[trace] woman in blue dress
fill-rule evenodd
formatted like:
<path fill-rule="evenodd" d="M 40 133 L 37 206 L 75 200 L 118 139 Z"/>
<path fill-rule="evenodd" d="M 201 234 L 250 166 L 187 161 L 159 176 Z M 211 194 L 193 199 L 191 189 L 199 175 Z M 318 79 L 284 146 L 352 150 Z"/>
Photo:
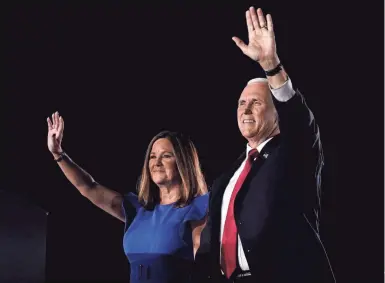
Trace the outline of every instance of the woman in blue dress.
<path fill-rule="evenodd" d="M 147 150 L 141 176 L 138 183 L 137 194 L 131 193 L 123 195 L 98 183 L 83 169 L 74 162 L 63 150 L 61 146 L 64 128 L 64 121 L 57 111 L 52 116 L 52 120 L 47 117 L 48 129 L 48 148 L 69 181 L 78 189 L 81 194 L 97 206 L 125 223 L 123 242 L 123 248 L 131 267 L 130 282 L 163 283 L 190 282 L 195 253 L 200 245 L 200 235 L 205 223 L 208 207 L 209 194 L 201 169 L 196 149 L 191 140 L 178 133 L 166 131 L 161 132 L 152 139 Z"/>

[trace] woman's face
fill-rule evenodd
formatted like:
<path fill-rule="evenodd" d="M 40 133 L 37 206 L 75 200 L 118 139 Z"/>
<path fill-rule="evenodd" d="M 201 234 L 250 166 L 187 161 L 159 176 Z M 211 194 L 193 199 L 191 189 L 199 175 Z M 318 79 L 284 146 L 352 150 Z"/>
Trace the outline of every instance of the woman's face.
<path fill-rule="evenodd" d="M 149 168 L 152 180 L 156 185 L 161 186 L 168 185 L 178 183 L 180 179 L 176 163 L 176 159 L 173 148 L 172 143 L 168 139 L 164 138 L 160 138 L 153 143 L 152 149 L 150 153 L 149 162 Z"/>

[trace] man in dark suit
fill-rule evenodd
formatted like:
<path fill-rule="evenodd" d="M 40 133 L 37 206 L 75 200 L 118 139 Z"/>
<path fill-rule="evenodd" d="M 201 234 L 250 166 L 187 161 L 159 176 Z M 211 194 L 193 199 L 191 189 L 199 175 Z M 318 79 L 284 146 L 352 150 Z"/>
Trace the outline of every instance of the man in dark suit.
<path fill-rule="evenodd" d="M 201 247 L 196 256 L 197 270 L 196 274 L 197 281 L 219 282 L 298 283 L 335 282 L 327 257 L 319 236 L 318 220 L 320 204 L 320 178 L 323 161 L 319 130 L 313 115 L 300 92 L 294 90 L 290 79 L 280 63 L 276 50 L 272 19 L 270 15 L 264 16 L 262 10 L 251 7 L 246 13 L 249 41 L 247 46 L 241 39 L 234 37 L 234 41 L 244 54 L 260 64 L 268 79 L 254 79 L 248 82 L 239 99 L 237 116 L 239 129 L 248 142 L 246 150 L 235 163 L 233 167 L 214 182 L 210 198 L 209 218 L 201 237 Z"/>

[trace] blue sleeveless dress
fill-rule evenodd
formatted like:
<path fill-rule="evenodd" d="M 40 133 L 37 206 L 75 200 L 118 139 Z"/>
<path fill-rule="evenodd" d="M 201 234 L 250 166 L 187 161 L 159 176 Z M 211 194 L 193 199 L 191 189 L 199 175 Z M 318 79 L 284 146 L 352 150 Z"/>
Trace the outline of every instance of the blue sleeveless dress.
<path fill-rule="evenodd" d="M 145 210 L 138 201 L 138 196 L 132 193 L 128 193 L 124 198 L 123 205 L 126 222 L 124 230 L 123 244 L 124 250 L 130 264 L 131 269 L 130 276 L 130 283 L 172 283 L 176 282 L 180 283 L 189 282 L 192 270 L 194 259 L 193 251 L 192 232 L 190 221 L 203 219 L 207 213 L 209 200 L 209 193 L 195 198 L 189 205 L 179 209 L 172 204 L 163 205 L 157 204 L 153 210 Z"/>

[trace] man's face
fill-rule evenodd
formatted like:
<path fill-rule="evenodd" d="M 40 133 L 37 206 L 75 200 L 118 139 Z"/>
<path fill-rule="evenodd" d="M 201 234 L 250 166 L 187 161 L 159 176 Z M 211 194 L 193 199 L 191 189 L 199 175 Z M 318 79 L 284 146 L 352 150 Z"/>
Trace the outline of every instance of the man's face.
<path fill-rule="evenodd" d="M 276 112 L 267 83 L 263 82 L 255 82 L 246 86 L 240 96 L 238 103 L 237 118 L 240 131 L 246 139 L 258 139 L 265 138 L 273 131 L 277 117 Z"/>

